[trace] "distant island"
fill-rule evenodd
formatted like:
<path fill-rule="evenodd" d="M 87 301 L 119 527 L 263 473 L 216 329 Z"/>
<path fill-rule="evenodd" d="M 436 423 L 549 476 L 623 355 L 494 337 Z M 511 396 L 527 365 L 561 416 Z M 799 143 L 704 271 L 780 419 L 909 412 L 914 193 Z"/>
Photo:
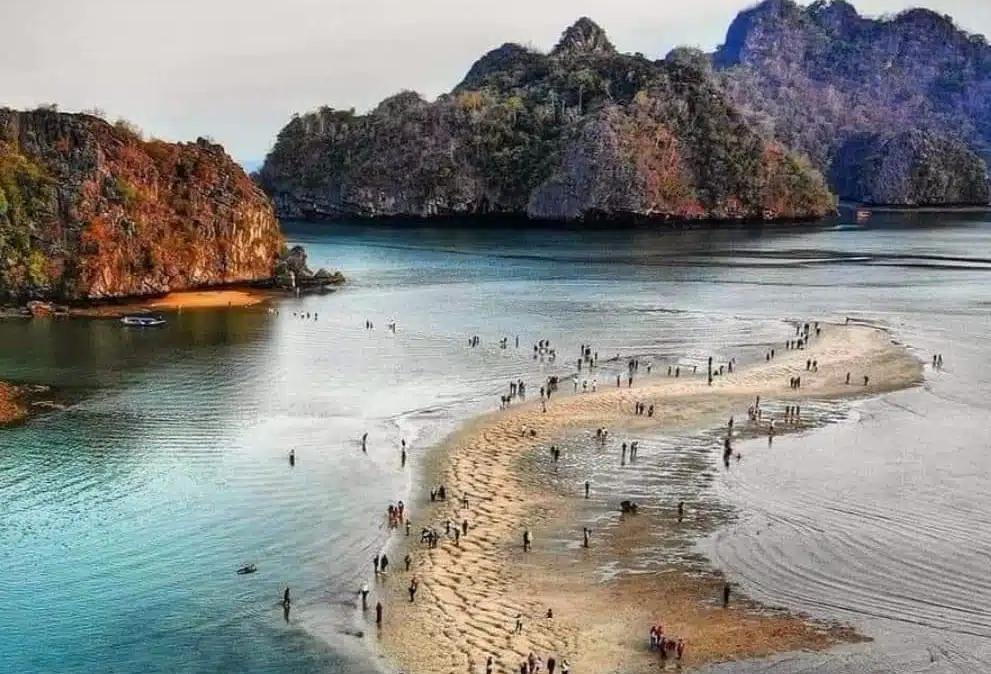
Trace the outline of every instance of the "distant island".
<path fill-rule="evenodd" d="M 876 205 L 913 206 L 988 205 L 987 164 L 991 116 L 991 49 L 982 38 L 959 31 L 949 19 L 925 10 L 913 10 L 887 20 L 864 19 L 846 2 L 817 2 L 804 9 L 789 0 L 768 0 L 738 16 L 715 55 L 679 47 L 661 61 L 618 52 L 600 27 L 586 17 L 575 22 L 547 55 L 509 42 L 481 57 L 454 90 L 430 103 L 409 90 L 387 99 L 366 115 L 327 107 L 295 117 L 282 129 L 257 178 L 283 217 L 315 219 L 502 215 L 554 220 L 756 219 L 760 220 L 816 218 L 833 212 L 836 197 Z"/>
<path fill-rule="evenodd" d="M 805 157 L 756 132 L 725 93 L 704 54 L 679 49 L 662 62 L 617 52 L 599 25 L 584 17 L 567 29 L 549 55 L 508 43 L 481 57 L 453 91 L 430 103 L 409 90 L 387 99 L 367 115 L 327 108 L 293 118 L 281 132 L 257 177 L 283 217 L 305 218 L 483 216 L 522 216 L 537 220 L 656 219 L 771 220 L 821 217 L 834 211 L 835 203 L 821 175 Z"/>

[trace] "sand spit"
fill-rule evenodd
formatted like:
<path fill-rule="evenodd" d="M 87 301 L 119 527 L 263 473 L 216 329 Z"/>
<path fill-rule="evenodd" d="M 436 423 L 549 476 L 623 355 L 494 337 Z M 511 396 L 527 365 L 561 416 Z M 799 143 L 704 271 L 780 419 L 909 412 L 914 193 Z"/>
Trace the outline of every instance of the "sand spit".
<path fill-rule="evenodd" d="M 529 653 L 569 660 L 572 672 L 657 672 L 659 658 L 646 647 L 649 625 L 662 620 L 666 632 L 686 639 L 686 667 L 805 648 L 821 649 L 856 636 L 848 629 L 816 623 L 737 600 L 726 611 L 717 602 L 722 582 L 717 573 L 700 574 L 677 568 L 599 583 L 596 568 L 609 559 L 635 554 L 635 531 L 596 544 L 577 558 L 549 542 L 581 500 L 580 489 L 573 496 L 535 491 L 520 462 L 558 441 L 602 426 L 611 429 L 610 449 L 618 442 L 617 431 L 716 426 L 735 414 L 738 427 L 746 424 L 746 410 L 756 397 L 778 401 L 871 395 L 908 387 L 922 380 L 920 362 L 882 330 L 862 325 L 826 326 L 805 350 L 785 350 L 778 345 L 775 359 L 742 366 L 707 385 L 704 372 L 675 379 L 657 375 L 618 389 L 613 382 L 601 382 L 596 393 L 554 396 L 543 413 L 539 399 L 482 416 L 452 435 L 439 451 L 433 483 L 447 485 L 448 501 L 418 503 L 413 510 L 414 536 L 403 541 L 413 559 L 410 573 L 403 571 L 402 549 L 395 553 L 388 580 L 379 579 L 376 589 L 385 606 L 385 620 L 379 636 L 404 673 L 484 672 L 487 656 L 495 657 L 494 672 L 515 672 Z M 467 518 L 470 528 L 458 545 L 446 538 L 433 550 L 415 543 L 420 526 L 433 525 L 441 530 L 446 519 L 458 524 Z M 636 401 L 657 407 L 653 419 L 633 414 Z M 645 518 L 637 526 L 675 527 L 671 519 Z M 420 581 L 415 603 L 410 603 L 406 590 L 413 575 Z M 521 550 L 524 527 L 533 533 L 533 552 Z M 523 633 L 513 634 L 517 614 L 523 616 Z M 788 379 L 801 375 L 802 388 L 791 389 Z M 805 371 L 809 358 L 818 361 L 818 372 Z M 522 428 L 535 429 L 536 437 L 523 436 Z M 467 508 L 460 500 L 467 493 Z"/>

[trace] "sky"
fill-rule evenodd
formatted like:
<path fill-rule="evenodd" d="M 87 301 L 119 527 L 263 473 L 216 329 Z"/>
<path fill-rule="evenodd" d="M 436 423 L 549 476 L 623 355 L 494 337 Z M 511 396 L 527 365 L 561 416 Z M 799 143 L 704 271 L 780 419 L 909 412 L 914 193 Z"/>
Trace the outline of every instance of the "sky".
<path fill-rule="evenodd" d="M 29 108 L 53 102 L 66 112 L 99 108 L 112 120 L 121 116 L 137 124 L 149 136 L 176 141 L 208 136 L 223 144 L 231 155 L 244 163 L 263 159 L 279 130 L 293 114 L 322 106 L 368 110 L 384 97 L 409 88 L 431 98 L 452 88 L 481 54 L 507 41 L 549 50 L 563 30 L 584 14 L 602 26 L 619 50 L 660 58 L 678 44 L 712 50 L 722 42 L 732 18 L 754 0 L 221 0 L 0 0 L 0 14 L 5 25 L 0 63 L 0 107 Z M 991 0 L 853 0 L 862 14 L 877 16 L 920 5 L 952 16 L 962 29 L 991 36 Z"/>

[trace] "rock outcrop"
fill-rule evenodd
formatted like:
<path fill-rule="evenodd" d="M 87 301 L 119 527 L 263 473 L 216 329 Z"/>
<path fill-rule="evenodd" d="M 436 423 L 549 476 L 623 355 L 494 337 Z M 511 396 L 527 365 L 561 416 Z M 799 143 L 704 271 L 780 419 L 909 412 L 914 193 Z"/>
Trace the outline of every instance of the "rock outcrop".
<path fill-rule="evenodd" d="M 304 292 L 319 292 L 332 290 L 335 286 L 345 283 L 345 278 L 340 271 L 329 271 L 323 267 L 314 272 L 307 265 L 307 256 L 304 248 L 297 245 L 281 254 L 274 269 L 273 285 L 284 290 Z"/>
<path fill-rule="evenodd" d="M 661 62 L 617 52 L 600 27 L 585 17 L 566 30 L 557 46 L 547 55 L 508 43 L 481 57 L 454 91 L 428 103 L 412 91 L 396 94 L 365 115 L 326 108 L 293 118 L 280 134 L 258 177 L 282 217 L 315 218 L 368 217 L 428 217 L 499 214 L 562 220 L 647 218 L 712 219 L 816 218 L 834 210 L 834 201 L 821 175 L 809 163 L 754 131 L 723 93 L 705 55 L 682 49 Z"/>
<path fill-rule="evenodd" d="M 851 199 L 872 205 L 892 205 L 916 207 L 975 204 L 986 204 L 991 198 L 984 162 L 962 142 L 943 136 L 914 130 L 900 133 L 857 134 L 848 138 L 838 150 L 832 162 L 830 178 L 838 191 Z"/>
<path fill-rule="evenodd" d="M 123 124 L 113 125 L 90 115 L 61 113 L 43 109 L 24 113 L 0 108 L 0 302 L 52 299 L 75 302 L 164 293 L 168 291 L 270 279 L 282 239 L 272 206 L 264 194 L 226 154 L 220 146 L 206 140 L 180 144 L 143 140 Z"/>
<path fill-rule="evenodd" d="M 790 148 L 807 154 L 842 198 L 903 206 L 988 204 L 987 161 L 991 160 L 991 49 L 983 37 L 959 31 L 950 18 L 924 9 L 911 10 L 890 18 L 877 20 L 861 17 L 853 6 L 842 0 L 820 0 L 804 8 L 789 0 L 766 0 L 736 17 L 714 59 L 730 97 L 755 125 Z"/>

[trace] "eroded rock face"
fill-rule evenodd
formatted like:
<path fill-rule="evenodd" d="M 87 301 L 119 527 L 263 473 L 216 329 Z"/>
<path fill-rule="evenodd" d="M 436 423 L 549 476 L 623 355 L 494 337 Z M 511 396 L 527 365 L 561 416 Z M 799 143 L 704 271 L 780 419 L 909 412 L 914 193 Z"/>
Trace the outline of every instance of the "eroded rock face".
<path fill-rule="evenodd" d="M 737 16 L 714 58 L 730 96 L 750 120 L 789 147 L 807 154 L 821 171 L 830 176 L 830 185 L 844 198 L 897 205 L 988 204 L 987 182 L 973 177 L 987 172 L 986 162 L 991 158 L 991 49 L 982 36 L 970 35 L 956 28 L 951 19 L 920 8 L 878 21 L 860 16 L 852 5 L 841 0 L 815 2 L 804 8 L 789 0 L 767 0 Z M 873 137 L 871 152 L 853 151 Z M 909 141 L 908 147 L 898 149 L 895 140 Z M 881 167 L 881 176 L 867 175 Z M 879 151 L 888 157 L 879 161 Z"/>
<path fill-rule="evenodd" d="M 282 240 L 272 206 L 265 195 L 226 154 L 221 147 L 206 140 L 180 144 L 142 140 L 132 132 L 92 116 L 41 110 L 23 112 L 1 109 L 0 114 L 0 301 L 20 301 L 33 298 L 84 301 L 150 294 L 270 278 Z"/>
<path fill-rule="evenodd" d="M 282 130 L 258 177 L 283 217 L 429 217 L 498 214 L 567 220 L 623 218 L 769 219 L 818 217 L 834 209 L 834 201 L 817 170 L 754 131 L 721 91 L 705 54 L 681 49 L 662 62 L 616 52 L 601 28 L 585 17 L 566 30 L 549 55 L 507 43 L 483 56 L 453 92 L 428 103 L 413 92 L 404 92 L 385 100 L 367 116 L 326 108 L 295 118 Z"/>
<path fill-rule="evenodd" d="M 991 197 L 984 162 L 962 142 L 940 135 L 918 131 L 910 131 L 896 134 L 861 134 L 851 137 L 839 149 L 832 165 L 832 178 L 838 189 L 850 198 L 872 205 L 893 205 L 924 206 L 987 203 Z"/>

